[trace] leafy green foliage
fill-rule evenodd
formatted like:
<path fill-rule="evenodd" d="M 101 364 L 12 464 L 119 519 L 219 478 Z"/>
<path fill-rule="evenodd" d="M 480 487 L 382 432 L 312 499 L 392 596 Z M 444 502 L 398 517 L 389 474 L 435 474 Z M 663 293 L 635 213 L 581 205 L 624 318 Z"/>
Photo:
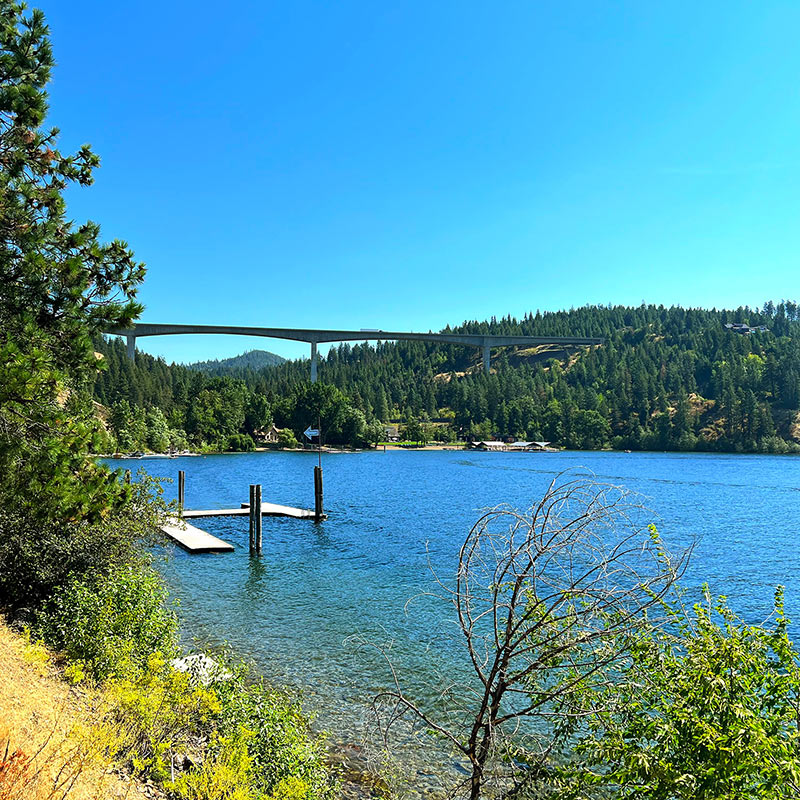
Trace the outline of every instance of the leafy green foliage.
<path fill-rule="evenodd" d="M 337 781 L 325 764 L 324 742 L 311 734 L 297 702 L 285 694 L 250 680 L 247 669 L 240 665 L 225 669 L 218 680 L 206 685 L 190 672 L 176 671 L 158 651 L 152 651 L 143 668 L 107 683 L 107 693 L 117 725 L 117 754 L 129 760 L 135 771 L 160 782 L 177 796 L 189 800 L 265 800 L 271 797 L 287 800 L 333 800 L 338 790 Z M 172 752 L 190 752 L 200 764 L 175 777 L 169 765 Z M 197 752 L 198 742 L 208 740 L 201 753 Z"/>
<path fill-rule="evenodd" d="M 402 435 L 406 440 L 417 443 L 424 443 L 427 441 L 426 432 L 419 420 L 412 416 L 401 430 Z"/>
<path fill-rule="evenodd" d="M 136 772 L 164 783 L 172 776 L 169 763 L 173 750 L 187 748 L 196 736 L 213 732 L 213 718 L 220 710 L 219 700 L 213 688 L 208 688 L 193 680 L 189 673 L 173 669 L 159 650 L 148 653 L 144 668 L 110 681 L 107 688 L 115 714 L 123 723 L 123 743 L 127 756 Z"/>
<path fill-rule="evenodd" d="M 120 491 L 125 500 L 113 514 L 104 515 L 98 519 L 67 519 L 49 518 L 44 512 L 32 516 L 21 503 L 10 502 L 0 510 L 0 604 L 12 608 L 23 605 L 36 606 L 76 575 L 91 583 L 101 581 L 114 568 L 142 562 L 141 545 L 151 540 L 156 526 L 163 521 L 166 509 L 160 499 L 160 485 L 141 473 L 137 482 L 121 486 Z M 111 480 L 116 482 L 117 476 L 111 474 Z"/>
<path fill-rule="evenodd" d="M 138 565 L 131 565 L 113 571 L 101 580 L 92 582 L 77 577 L 55 590 L 39 615 L 36 630 L 48 645 L 65 653 L 69 660 L 80 665 L 84 672 L 95 680 L 102 681 L 114 676 L 127 676 L 144 670 L 152 653 L 158 651 L 168 654 L 175 649 L 176 616 L 167 606 L 167 593 L 157 573 Z"/>
<path fill-rule="evenodd" d="M 293 449 L 298 447 L 299 443 L 293 432 L 289 429 L 283 429 L 279 432 L 277 443 L 279 447 L 284 448 Z"/>
<path fill-rule="evenodd" d="M 234 740 L 245 731 L 249 732 L 247 747 L 256 786 L 262 792 L 278 797 L 298 796 L 310 800 L 332 800 L 337 794 L 337 786 L 325 764 L 324 742 L 311 736 L 299 703 L 286 694 L 266 686 L 263 681 L 247 682 L 241 669 L 236 678 L 217 687 L 222 707 L 218 719 L 219 733 L 229 740 Z"/>
<path fill-rule="evenodd" d="M 307 427 L 320 427 L 326 440 L 336 442 L 341 434 L 341 429 L 345 421 L 345 417 L 348 407 L 348 400 L 342 391 L 335 386 L 323 383 L 317 383 L 304 385 L 294 399 L 290 425 L 298 439 Z"/>
<path fill-rule="evenodd" d="M 272 413 L 269 403 L 263 395 L 256 393 L 251 393 L 249 397 L 245 413 L 245 419 L 244 423 L 246 431 L 251 437 L 257 435 L 260 431 L 269 427 L 272 422 Z"/>
<path fill-rule="evenodd" d="M 248 402 L 248 391 L 243 382 L 214 378 L 202 389 L 197 394 L 187 409 L 185 429 L 189 435 L 206 442 L 224 444 L 232 436 L 243 429 Z"/>
<path fill-rule="evenodd" d="M 255 444 L 251 436 L 247 434 L 233 434 L 228 440 L 226 449 L 235 452 L 246 452 L 255 450 Z"/>
<path fill-rule="evenodd" d="M 774 623 L 771 627 L 749 625 L 733 613 L 724 597 L 713 603 L 707 589 L 704 604 L 697 604 L 689 617 L 679 606 L 671 607 L 668 627 L 651 627 L 640 632 L 623 671 L 598 696 L 584 697 L 588 707 L 604 709 L 589 716 L 589 730 L 576 748 L 577 756 L 570 779 L 575 794 L 562 793 L 564 797 L 672 798 L 690 800 L 735 800 L 796 798 L 800 792 L 800 669 L 797 652 L 789 639 L 783 605 L 783 591 L 776 592 Z"/>
<path fill-rule="evenodd" d="M 233 737 L 214 737 L 212 744 L 213 753 L 203 761 L 199 769 L 186 772 L 169 784 L 169 788 L 182 800 L 257 800 L 260 793 L 254 788 L 253 769 L 247 746 L 252 734 L 246 731 L 242 731 Z M 305 797 L 305 791 L 297 798 L 301 800 Z"/>

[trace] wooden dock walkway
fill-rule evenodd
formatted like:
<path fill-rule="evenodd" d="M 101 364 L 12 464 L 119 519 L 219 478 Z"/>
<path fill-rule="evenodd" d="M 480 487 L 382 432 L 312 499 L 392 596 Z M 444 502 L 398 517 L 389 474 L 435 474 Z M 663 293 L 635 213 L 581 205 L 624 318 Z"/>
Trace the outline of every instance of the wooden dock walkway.
<path fill-rule="evenodd" d="M 166 525 L 161 526 L 161 531 L 174 541 L 185 550 L 190 553 L 206 553 L 229 552 L 234 551 L 234 546 L 210 534 L 195 527 L 176 517 L 171 517 Z"/>
<path fill-rule="evenodd" d="M 296 508 L 272 503 L 262 502 L 261 506 L 262 516 L 288 517 L 299 519 L 314 519 L 314 510 Z M 239 508 L 202 510 L 193 510 L 183 509 L 183 519 L 190 519 L 225 516 L 250 516 L 249 505 Z"/>
<path fill-rule="evenodd" d="M 235 548 L 231 544 L 187 523 L 186 519 L 192 519 L 228 516 L 250 516 L 250 507 L 244 504 L 241 508 L 219 509 L 202 509 L 196 510 L 184 509 L 181 518 L 171 517 L 166 525 L 161 526 L 161 531 L 189 553 L 203 553 L 232 552 Z M 262 516 L 286 517 L 313 520 L 315 516 L 313 510 L 297 508 L 271 503 L 261 503 Z"/>

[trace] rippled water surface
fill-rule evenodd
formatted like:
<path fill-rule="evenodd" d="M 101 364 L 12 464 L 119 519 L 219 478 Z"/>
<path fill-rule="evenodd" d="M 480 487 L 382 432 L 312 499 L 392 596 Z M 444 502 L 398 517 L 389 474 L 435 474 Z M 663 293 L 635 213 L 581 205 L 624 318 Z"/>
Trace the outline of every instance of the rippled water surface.
<path fill-rule="evenodd" d="M 768 615 L 775 584 L 785 584 L 788 613 L 800 622 L 800 557 L 797 522 L 800 499 L 800 459 L 794 457 L 647 453 L 491 453 L 398 451 L 323 455 L 326 520 L 318 526 L 309 521 L 264 518 L 264 557 L 252 560 L 248 554 L 248 518 L 203 519 L 197 525 L 236 545 L 234 554 L 189 556 L 177 549 L 162 569 L 180 603 L 185 632 L 207 640 L 226 641 L 254 660 L 272 681 L 301 688 L 320 725 L 344 739 L 352 736 L 364 717 L 371 696 L 387 682 L 386 668 L 376 652 L 357 648 L 352 636 L 392 646 L 392 656 L 401 675 L 422 694 L 444 674 L 452 677 L 464 669 L 463 653 L 454 632 L 450 607 L 423 596 L 406 607 L 408 599 L 432 589 L 430 566 L 444 576 L 452 574 L 460 544 L 482 508 L 505 503 L 524 509 L 542 494 L 556 473 L 584 466 L 602 480 L 622 485 L 643 495 L 668 546 L 679 550 L 696 540 L 696 549 L 685 582 L 693 586 L 708 580 L 714 592 L 728 594 L 735 609 L 753 622 Z M 127 468 L 143 466 L 151 475 L 176 478 L 179 468 L 187 472 L 187 508 L 233 507 L 247 500 L 249 483 L 262 483 L 264 500 L 303 507 L 313 506 L 313 468 L 317 457 L 310 453 L 259 453 L 109 463 Z M 169 499 L 176 495 L 176 483 L 165 487 Z"/>

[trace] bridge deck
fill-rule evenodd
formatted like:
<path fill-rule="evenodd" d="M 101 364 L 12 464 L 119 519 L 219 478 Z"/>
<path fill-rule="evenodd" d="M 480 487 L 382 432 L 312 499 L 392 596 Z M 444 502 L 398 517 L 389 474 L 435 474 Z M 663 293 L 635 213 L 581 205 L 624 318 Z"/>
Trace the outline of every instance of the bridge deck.
<path fill-rule="evenodd" d="M 410 340 L 457 344 L 478 347 L 495 347 L 516 345 L 531 346 L 539 344 L 555 344 L 585 346 L 602 344 L 602 338 L 586 337 L 546 337 L 505 334 L 439 332 L 407 332 L 376 330 L 350 330 L 279 328 L 248 326 L 136 323 L 130 327 L 104 331 L 106 333 L 134 338 L 138 337 L 183 334 L 232 334 L 292 340 L 318 344 L 343 341 L 387 341 Z"/>

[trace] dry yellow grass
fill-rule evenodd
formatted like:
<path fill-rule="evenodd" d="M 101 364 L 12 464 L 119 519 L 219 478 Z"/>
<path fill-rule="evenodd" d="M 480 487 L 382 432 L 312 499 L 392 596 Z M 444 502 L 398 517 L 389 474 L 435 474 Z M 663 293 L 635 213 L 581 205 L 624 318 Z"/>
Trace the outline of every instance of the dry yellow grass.
<path fill-rule="evenodd" d="M 102 719 L 101 698 L 93 692 L 69 686 L 58 674 L 47 651 L 42 646 L 31 644 L 0 621 L 0 800 L 112 800 L 117 797 L 135 800 L 155 796 L 152 788 L 142 786 L 116 769 L 103 752 Z"/>

